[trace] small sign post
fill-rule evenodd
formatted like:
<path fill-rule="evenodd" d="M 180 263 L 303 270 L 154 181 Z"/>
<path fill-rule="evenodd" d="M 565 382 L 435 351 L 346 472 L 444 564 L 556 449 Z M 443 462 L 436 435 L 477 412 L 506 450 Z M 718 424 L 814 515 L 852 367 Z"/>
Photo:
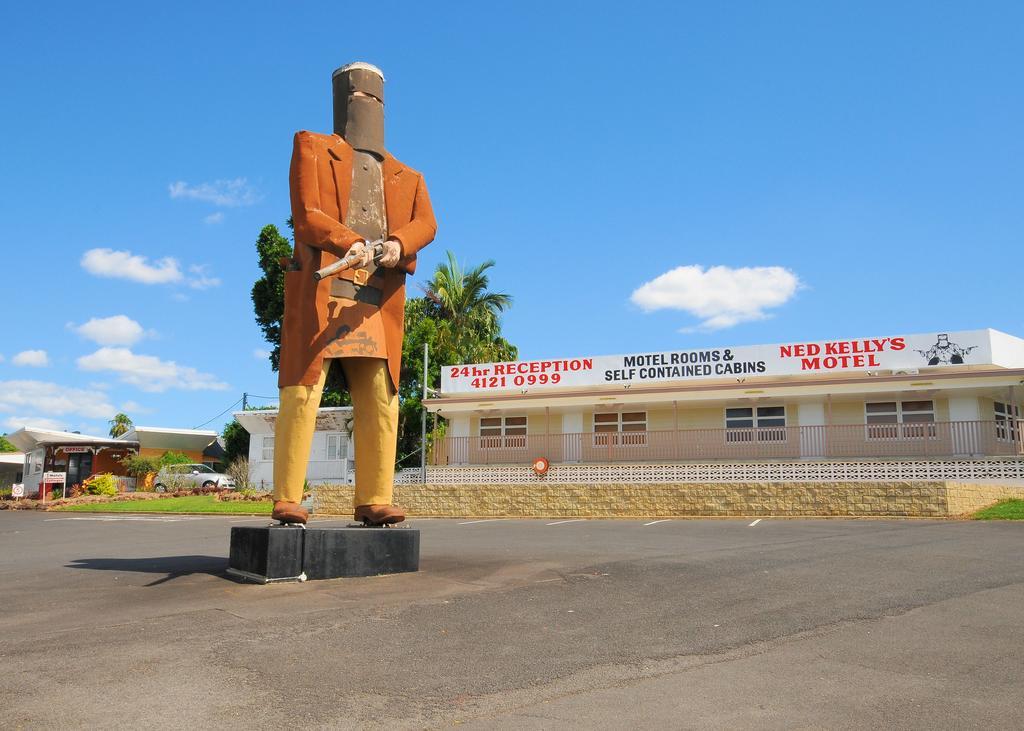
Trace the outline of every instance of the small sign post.
<path fill-rule="evenodd" d="M 62 472 L 44 472 L 42 480 L 42 498 L 45 502 L 45 496 L 49 485 L 53 485 L 60 484 L 62 488 L 62 497 L 66 497 L 66 473 Z"/>
<path fill-rule="evenodd" d="M 18 499 L 24 498 L 24 484 L 12 484 L 12 497 Z"/>

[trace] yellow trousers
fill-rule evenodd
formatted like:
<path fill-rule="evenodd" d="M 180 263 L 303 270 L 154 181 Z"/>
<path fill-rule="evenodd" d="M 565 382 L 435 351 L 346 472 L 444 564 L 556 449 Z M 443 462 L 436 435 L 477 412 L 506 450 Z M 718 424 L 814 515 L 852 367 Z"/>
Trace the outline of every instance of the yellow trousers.
<path fill-rule="evenodd" d="M 393 390 L 385 359 L 352 357 L 339 359 L 353 402 L 355 424 L 354 429 L 356 474 L 354 505 L 390 505 L 392 501 L 395 457 L 397 448 L 398 396 Z M 280 389 L 280 409 L 275 429 L 274 460 L 274 500 L 301 502 L 306 472 L 317 415 L 327 374 L 332 360 L 324 360 L 323 368 L 316 386 L 291 386 Z"/>

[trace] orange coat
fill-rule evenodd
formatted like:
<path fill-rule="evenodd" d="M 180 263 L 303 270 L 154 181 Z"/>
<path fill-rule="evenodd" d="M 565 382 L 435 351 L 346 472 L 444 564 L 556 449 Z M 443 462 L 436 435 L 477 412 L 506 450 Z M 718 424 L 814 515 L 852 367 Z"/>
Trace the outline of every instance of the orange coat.
<path fill-rule="evenodd" d="M 295 136 L 290 173 L 290 188 L 295 240 L 294 258 L 301 270 L 285 272 L 285 299 L 278 387 L 316 384 L 322 368 L 324 349 L 327 343 L 328 307 L 331 277 L 315 283 L 312 273 L 343 257 L 351 245 L 362 238 L 342 223 L 346 217 L 352 178 L 352 148 L 339 136 L 300 131 Z M 388 368 L 394 387 L 398 389 L 404 325 L 405 275 L 415 273 L 416 253 L 434 239 L 436 223 L 422 175 L 386 154 L 382 167 L 388 235 L 401 243 L 402 257 L 395 268 L 384 268 L 382 313 L 388 356 Z"/>

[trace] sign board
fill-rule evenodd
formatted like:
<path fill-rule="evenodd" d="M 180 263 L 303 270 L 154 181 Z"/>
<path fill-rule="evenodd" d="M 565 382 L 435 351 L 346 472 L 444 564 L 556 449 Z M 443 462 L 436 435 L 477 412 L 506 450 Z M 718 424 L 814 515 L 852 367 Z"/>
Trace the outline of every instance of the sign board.
<path fill-rule="evenodd" d="M 12 487 L 12 497 L 17 498 L 24 498 L 24 484 L 13 484 Z"/>
<path fill-rule="evenodd" d="M 44 472 L 42 478 L 42 482 L 49 484 L 59 483 L 60 484 L 64 484 L 66 477 L 66 473 L 62 472 Z"/>
<path fill-rule="evenodd" d="M 885 370 L 914 372 L 920 368 L 986 364 L 1024 367 L 1024 341 L 990 330 L 971 331 L 760 345 L 514 362 L 445 366 L 442 371 L 441 394 L 446 395 L 513 391 L 636 385 L 708 379 L 733 379 L 751 377 Z M 1001 360 L 1015 362 L 998 363 L 993 354 L 998 350 Z"/>
<path fill-rule="evenodd" d="M 88 453 L 93 451 L 92 448 L 84 446 L 64 446 L 60 448 L 65 454 Z"/>

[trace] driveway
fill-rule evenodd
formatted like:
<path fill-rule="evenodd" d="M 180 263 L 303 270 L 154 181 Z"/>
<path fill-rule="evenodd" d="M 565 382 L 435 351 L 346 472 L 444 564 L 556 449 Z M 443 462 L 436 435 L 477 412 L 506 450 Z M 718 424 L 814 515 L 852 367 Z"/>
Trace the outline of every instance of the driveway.
<path fill-rule="evenodd" d="M 418 574 L 264 586 L 237 583 L 225 574 L 229 527 L 267 520 L 225 517 L 90 515 L 0 512 L 0 581 L 3 614 L 0 673 L 4 679 L 4 726 L 35 728 L 65 727 L 248 728 L 297 724 L 310 727 L 469 728 L 814 728 L 1024 727 L 1024 560 L 1024 524 L 947 521 L 787 520 L 572 521 L 538 520 L 416 520 L 411 524 L 422 531 L 422 569 Z"/>

